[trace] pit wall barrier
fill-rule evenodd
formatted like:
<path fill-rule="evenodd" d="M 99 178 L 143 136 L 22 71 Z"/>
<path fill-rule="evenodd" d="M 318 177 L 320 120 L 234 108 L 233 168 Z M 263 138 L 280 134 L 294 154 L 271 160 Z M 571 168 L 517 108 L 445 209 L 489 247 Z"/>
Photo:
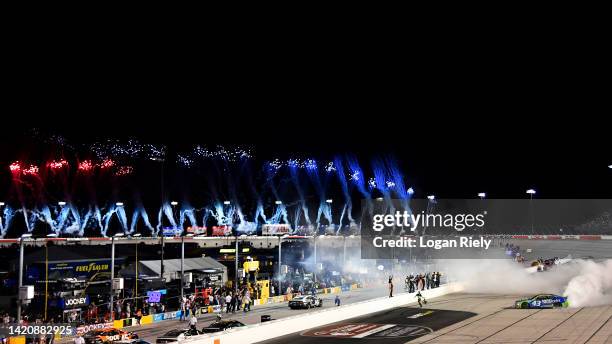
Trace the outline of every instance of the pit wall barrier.
<path fill-rule="evenodd" d="M 182 342 L 192 344 L 239 344 L 254 343 L 282 336 L 335 322 L 344 320 L 411 304 L 416 304 L 415 294 L 399 294 L 391 298 L 385 297 L 337 307 L 324 309 L 281 319 L 229 330 L 221 334 L 194 336 Z M 463 285 L 456 283 L 452 283 L 438 288 L 422 291 L 422 295 L 426 298 L 434 298 L 448 294 L 463 291 Z"/>
<path fill-rule="evenodd" d="M 512 235 L 511 238 L 514 239 L 521 239 L 542 240 L 612 240 L 612 235 Z"/>
<path fill-rule="evenodd" d="M 115 320 L 112 322 L 93 324 L 81 326 L 77 328 L 77 334 L 82 335 L 90 330 L 108 328 L 121 328 L 138 325 L 137 319 L 132 317 Z M 167 312 L 149 315 L 141 317 L 140 325 L 144 325 L 171 319 L 177 319 L 181 317 L 182 311 Z M 282 295 L 270 297 L 266 299 L 258 299 L 254 300 L 254 305 L 261 305 L 288 302 L 294 297 L 291 295 Z M 346 291 L 352 291 L 361 287 L 357 284 L 352 284 L 341 287 L 326 288 L 317 290 L 317 294 L 339 294 Z M 220 313 L 222 310 L 220 305 L 202 307 L 196 310 L 196 315 L 200 315 L 208 313 Z M 10 343 L 21 344 L 25 344 L 25 337 L 21 343 L 19 337 L 10 337 L 15 339 Z M 59 335 L 56 339 L 61 339 Z"/>

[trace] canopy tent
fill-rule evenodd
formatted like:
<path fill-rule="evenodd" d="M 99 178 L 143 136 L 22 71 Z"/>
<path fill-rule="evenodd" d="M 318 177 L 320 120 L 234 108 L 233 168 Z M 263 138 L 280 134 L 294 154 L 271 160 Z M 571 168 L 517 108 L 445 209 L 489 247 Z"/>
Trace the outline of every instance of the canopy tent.
<path fill-rule="evenodd" d="M 227 281 L 227 267 L 210 257 L 202 257 L 198 258 L 185 258 L 183 267 L 185 272 L 194 272 L 214 274 L 223 274 L 223 281 Z M 147 276 L 159 276 L 161 272 L 161 260 L 144 260 L 138 262 L 138 274 L 140 277 Z M 164 262 L 164 277 L 166 280 L 179 278 L 181 269 L 181 259 L 166 259 Z M 121 270 L 119 274 L 122 276 L 135 276 L 134 261 L 125 268 Z"/>

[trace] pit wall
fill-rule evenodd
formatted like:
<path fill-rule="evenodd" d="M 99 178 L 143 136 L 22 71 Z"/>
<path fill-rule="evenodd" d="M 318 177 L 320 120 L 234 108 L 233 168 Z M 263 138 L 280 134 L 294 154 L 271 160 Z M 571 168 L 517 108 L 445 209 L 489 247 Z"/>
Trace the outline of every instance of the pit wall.
<path fill-rule="evenodd" d="M 281 319 L 229 330 L 221 334 L 213 335 L 204 335 L 192 337 L 181 343 L 190 344 L 239 344 L 254 343 L 328 324 L 398 307 L 416 304 L 415 294 L 407 294 L 403 293 L 390 298 L 384 297 L 338 307 L 323 309 L 306 313 L 301 312 L 297 315 Z M 428 299 L 462 291 L 463 287 L 458 283 L 452 283 L 438 288 L 422 291 L 422 295 Z"/>

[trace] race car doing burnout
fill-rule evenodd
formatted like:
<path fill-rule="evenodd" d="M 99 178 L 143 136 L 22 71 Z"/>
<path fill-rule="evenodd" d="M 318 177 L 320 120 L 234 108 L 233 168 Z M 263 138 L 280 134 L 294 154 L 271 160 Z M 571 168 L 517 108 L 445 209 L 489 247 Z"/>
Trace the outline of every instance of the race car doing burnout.
<path fill-rule="evenodd" d="M 322 307 L 322 299 L 315 297 L 317 296 L 313 296 L 307 295 L 309 296 L 302 296 L 294 297 L 288 304 L 291 309 L 302 308 L 310 309 L 312 307 Z"/>
<path fill-rule="evenodd" d="M 530 309 L 555 308 L 556 307 L 568 307 L 567 297 L 551 294 L 540 294 L 531 298 L 523 299 L 516 301 L 515 308 Z"/>
<path fill-rule="evenodd" d="M 105 329 L 98 329 L 87 332 L 83 337 L 86 344 L 114 343 L 115 342 L 124 341 L 134 339 L 138 339 L 137 335 L 133 333 L 114 328 L 107 328 Z"/>

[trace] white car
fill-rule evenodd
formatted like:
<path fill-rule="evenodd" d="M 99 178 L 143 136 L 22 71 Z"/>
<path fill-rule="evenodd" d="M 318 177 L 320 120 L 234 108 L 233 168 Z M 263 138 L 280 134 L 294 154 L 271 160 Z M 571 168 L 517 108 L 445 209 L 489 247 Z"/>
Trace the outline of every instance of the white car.
<path fill-rule="evenodd" d="M 300 308 L 304 308 L 309 309 L 315 307 L 322 307 L 322 299 L 316 297 L 316 296 L 307 295 L 305 296 L 299 296 L 295 297 L 290 301 L 289 302 L 289 308 L 293 309 Z"/>

